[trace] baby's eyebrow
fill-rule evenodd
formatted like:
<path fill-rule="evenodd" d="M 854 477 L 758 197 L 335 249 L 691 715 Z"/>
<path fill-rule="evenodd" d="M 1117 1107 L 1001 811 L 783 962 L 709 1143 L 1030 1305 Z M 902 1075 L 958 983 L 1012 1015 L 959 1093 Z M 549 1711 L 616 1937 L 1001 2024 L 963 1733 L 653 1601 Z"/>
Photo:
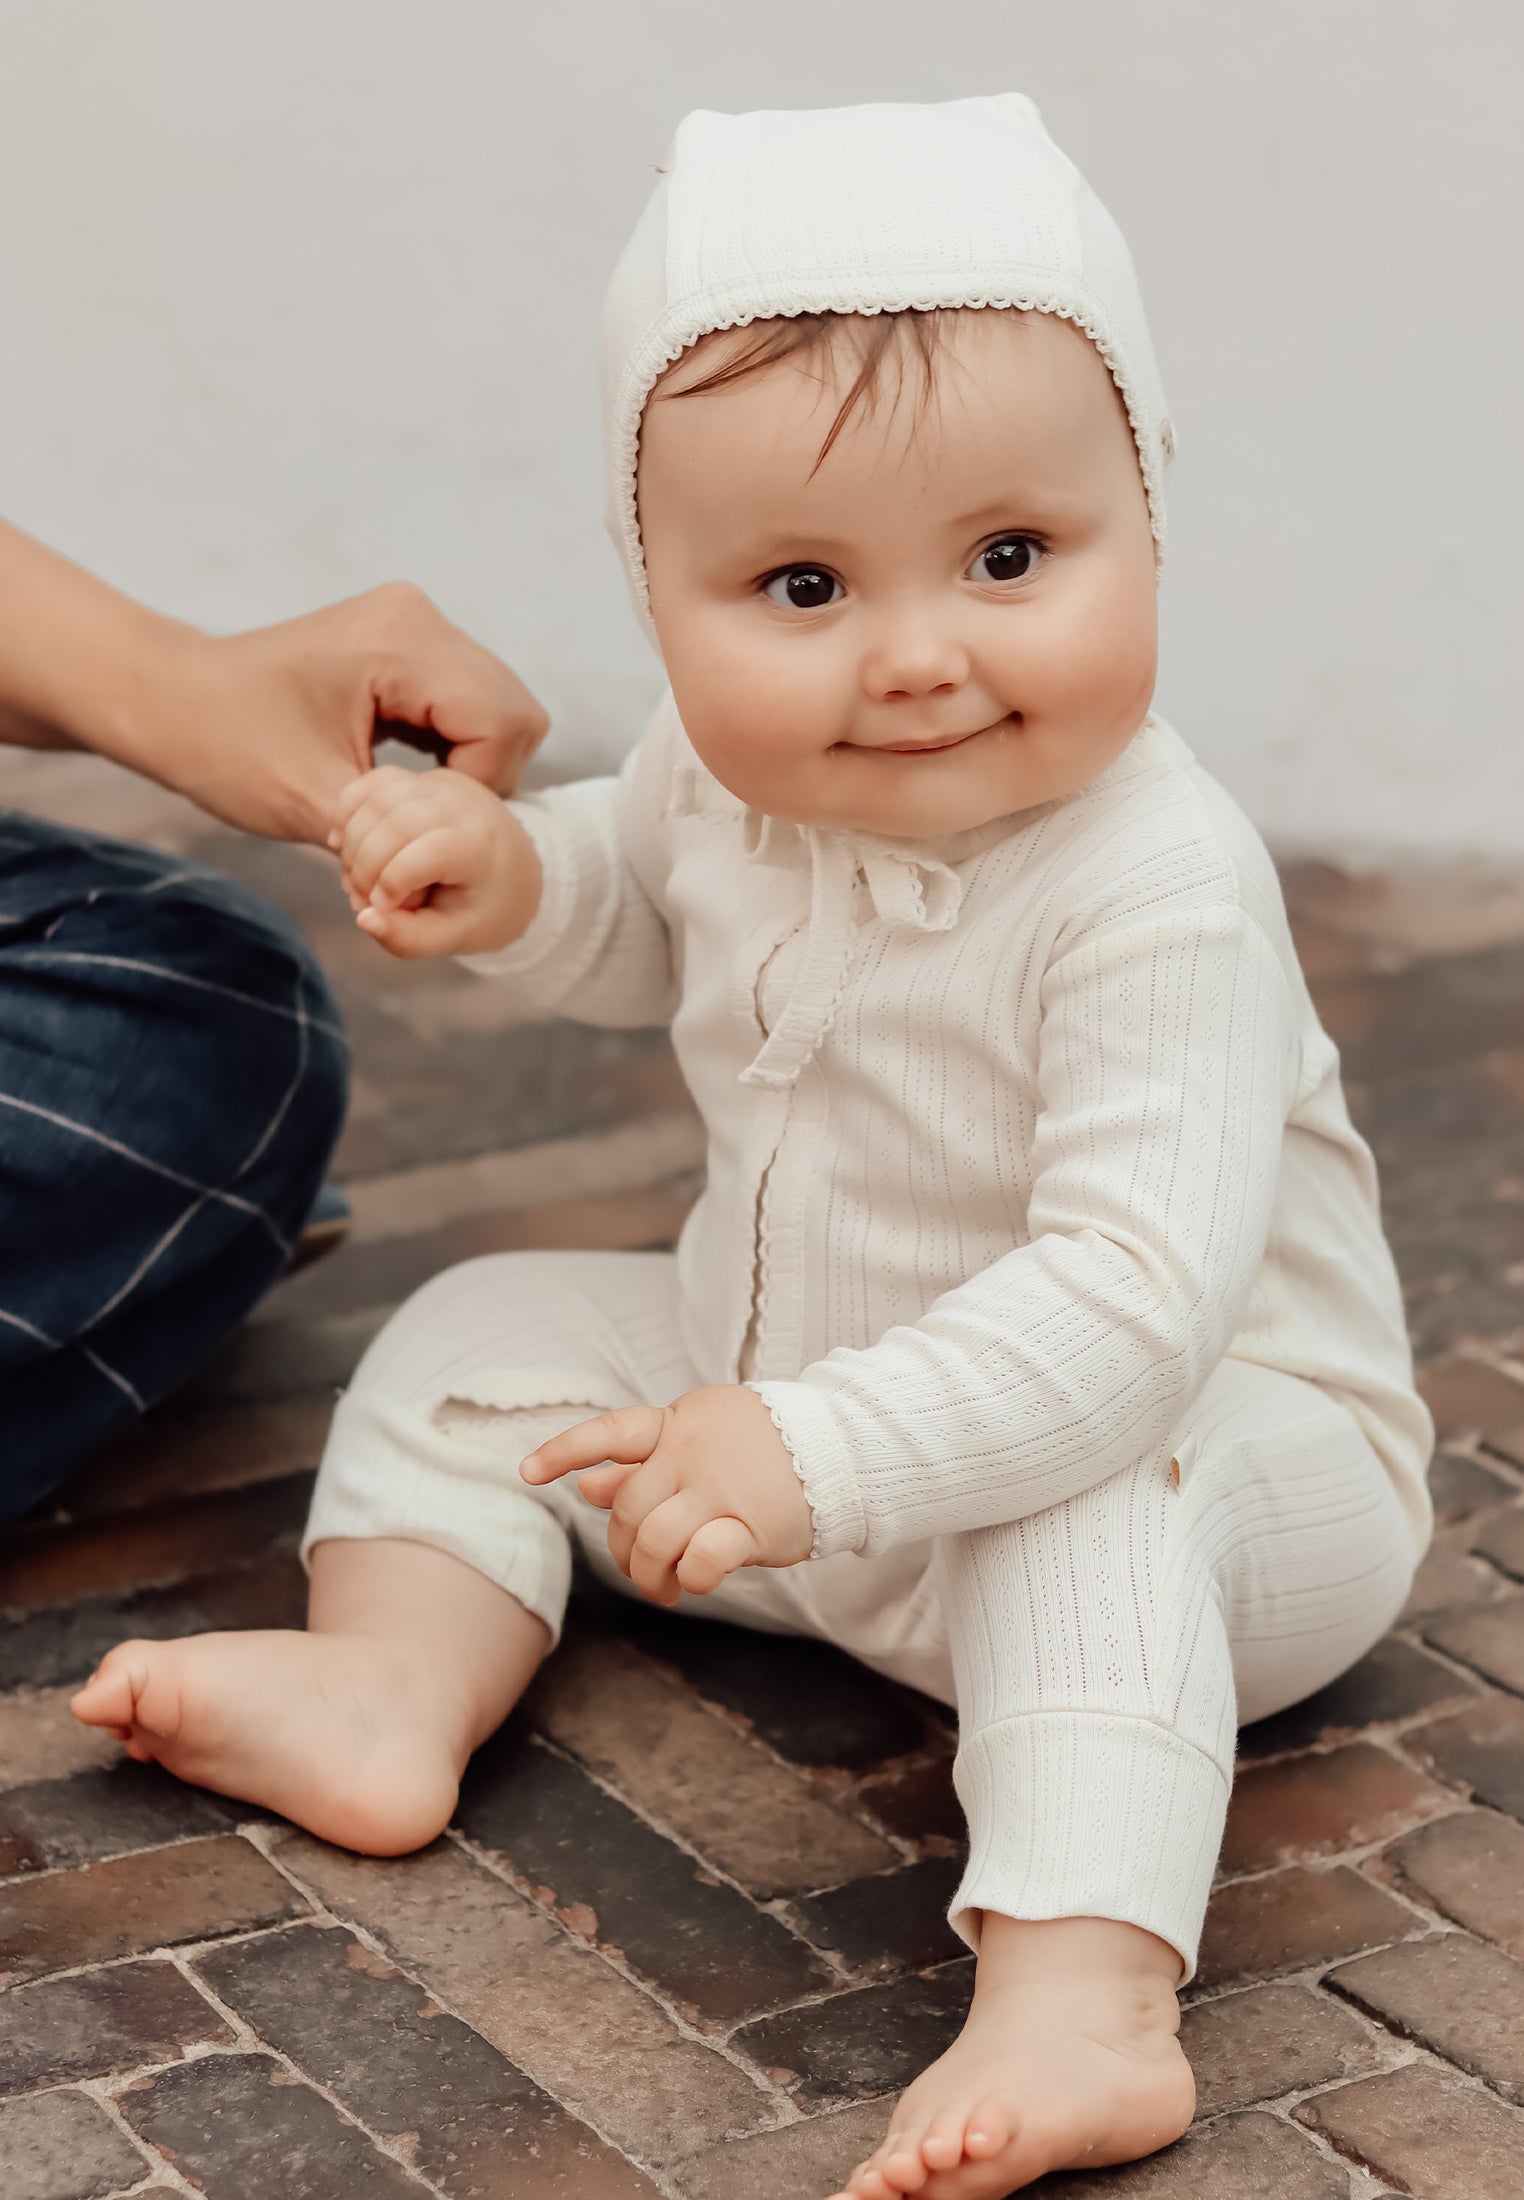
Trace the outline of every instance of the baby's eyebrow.
<path fill-rule="evenodd" d="M 973 510 L 952 516 L 946 523 L 950 529 L 960 532 L 981 533 L 1002 526 L 1013 529 L 1051 521 L 1063 517 L 1069 507 L 1065 499 L 1050 492 L 1024 489 L 993 500 Z"/>
<path fill-rule="evenodd" d="M 742 558 L 758 565 L 796 563 L 814 558 L 826 562 L 850 555 L 861 546 L 850 540 L 820 533 L 804 522 L 794 531 L 773 530 L 763 536 L 748 537 L 738 548 Z"/>
<path fill-rule="evenodd" d="M 814 561 L 826 564 L 847 562 L 864 552 L 863 540 L 823 531 L 805 514 L 796 525 L 771 516 L 755 534 L 736 524 L 737 514 L 727 510 L 711 547 L 714 555 L 758 571 Z M 1052 486 L 1015 488 L 973 508 L 951 515 L 927 514 L 927 529 L 962 541 L 997 532 L 1045 531 L 1073 518 L 1079 502 Z"/>

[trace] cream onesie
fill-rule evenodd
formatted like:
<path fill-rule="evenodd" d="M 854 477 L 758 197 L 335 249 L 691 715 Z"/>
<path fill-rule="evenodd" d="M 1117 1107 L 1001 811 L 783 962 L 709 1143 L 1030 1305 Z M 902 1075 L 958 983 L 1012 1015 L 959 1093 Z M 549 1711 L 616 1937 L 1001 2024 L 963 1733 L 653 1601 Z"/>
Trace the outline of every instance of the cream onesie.
<path fill-rule="evenodd" d="M 515 1467 L 540 1441 L 592 1411 L 744 1380 L 758 1388 L 793 1456 L 815 1519 L 814 1555 L 795 1568 L 741 1571 L 689 1610 L 832 1640 L 879 1670 L 956 1705 L 971 1850 L 953 1921 L 973 1940 L 984 1908 L 1019 1918 L 1109 1916 L 1157 1933 L 1192 1967 L 1231 1783 L 1235 1724 L 1293 1702 L 1343 1671 L 1394 1619 L 1429 1533 L 1427 1416 L 1414 1392 L 1396 1277 L 1380 1228 L 1375 1178 L 1298 967 L 1272 865 L 1254 830 L 1172 730 L 1153 716 L 1106 773 L 1067 799 L 936 842 L 889 841 L 787 823 L 744 807 L 695 757 L 669 698 L 621 772 L 514 803 L 542 861 L 544 898 L 523 939 L 473 963 L 529 1019 L 558 1014 L 613 1028 L 665 1023 L 707 1132 L 708 1181 L 673 1254 L 529 1253 L 484 1257 L 437 1277 L 377 1337 L 337 1413 L 306 1536 L 417 1538 L 466 1560 L 559 1629 L 575 1545 L 616 1586 L 602 1515 L 564 1484 L 529 1490 Z M 830 239 L 835 304 L 1024 302 L 1077 319 L 1101 346 L 1128 402 L 1156 514 L 1164 427 L 1115 257 L 1063 286 L 1063 269 L 997 283 L 957 262 L 988 247 L 958 231 L 941 288 L 888 275 L 843 277 L 841 238 Z M 642 603 L 629 426 L 662 363 L 730 307 L 683 293 L 683 133 L 661 211 L 665 320 L 620 345 L 611 401 L 612 513 Z M 694 117 L 684 127 L 698 206 L 734 290 L 736 240 L 721 221 L 733 126 L 832 118 Z M 649 215 L 614 286 L 615 328 L 654 265 Z M 1062 162 L 1025 100 L 959 103 L 1019 123 L 1042 161 Z M 790 310 L 757 240 L 748 312 Z M 1099 214 L 1066 162 L 1051 172 L 1080 208 L 1055 253 Z"/>

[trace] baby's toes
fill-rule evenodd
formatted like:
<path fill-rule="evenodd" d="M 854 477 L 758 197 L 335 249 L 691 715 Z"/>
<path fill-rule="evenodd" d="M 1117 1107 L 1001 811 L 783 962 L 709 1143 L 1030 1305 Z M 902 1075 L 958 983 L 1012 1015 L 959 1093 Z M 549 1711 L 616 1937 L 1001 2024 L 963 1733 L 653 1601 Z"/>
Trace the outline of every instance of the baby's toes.
<path fill-rule="evenodd" d="M 135 1718 L 138 1692 L 146 1683 L 146 1666 L 129 1654 L 136 1646 L 123 1645 L 111 1651 L 70 1701 L 71 1712 L 82 1724 L 106 1728 L 120 1741 L 128 1740 Z"/>
<path fill-rule="evenodd" d="M 898 2200 L 904 2188 L 897 2183 L 891 2184 L 881 2168 L 871 2162 L 853 2182 L 850 2191 L 850 2200 Z"/>
<path fill-rule="evenodd" d="M 892 2200 L 900 2200 L 900 2196 L 918 2193 L 926 2183 L 929 2173 L 928 2163 L 922 2147 L 927 2126 L 919 2124 L 913 2128 L 900 2131 L 887 2140 L 872 2163 L 872 2174 L 881 2180 L 884 2192 Z M 871 2184 L 866 2188 L 867 2200 L 880 2200 L 879 2192 Z"/>
<path fill-rule="evenodd" d="M 926 2164 L 930 2170 L 946 2170 L 957 2166 L 965 2157 L 965 2143 L 968 2119 L 966 2110 L 960 2106 L 943 2109 L 933 2119 L 921 2138 L 921 2151 Z"/>
<path fill-rule="evenodd" d="M 875 2166 L 878 2156 L 858 2165 L 847 2179 L 841 2192 L 832 2196 L 832 2200 L 896 2200 L 884 2182 Z"/>
<path fill-rule="evenodd" d="M 127 1742 L 129 1753 L 143 1761 L 151 1754 L 142 1744 L 144 1733 L 165 1741 L 177 1736 L 183 1715 L 178 1646 L 148 1641 L 128 1641 L 109 1652 L 72 1707 L 84 1723 L 128 1730 L 118 1736 Z"/>
<path fill-rule="evenodd" d="M 963 2140 L 965 2154 L 972 2160 L 988 2160 L 997 2155 L 1009 2144 L 1014 2135 L 1014 2118 L 1008 2105 L 997 2096 L 990 2096 L 980 2103 L 966 2121 Z"/>

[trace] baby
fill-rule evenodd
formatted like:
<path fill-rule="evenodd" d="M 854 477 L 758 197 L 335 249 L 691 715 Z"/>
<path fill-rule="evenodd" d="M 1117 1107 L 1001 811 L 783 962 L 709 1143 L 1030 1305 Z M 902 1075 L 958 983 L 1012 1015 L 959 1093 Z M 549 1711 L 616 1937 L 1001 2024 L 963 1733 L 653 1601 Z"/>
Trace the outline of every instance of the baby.
<path fill-rule="evenodd" d="M 309 1526 L 311 1631 L 121 1645 L 75 1702 L 142 1756 L 367 1852 L 411 1850 L 447 1824 L 465 1760 L 515 1704 L 560 1628 L 574 1550 L 621 1588 L 830 1643 L 957 1708 L 970 1855 L 952 1921 L 979 1956 L 966 2030 L 905 2095 L 851 2199 L 985 2200 L 1065 2165 L 1140 2157 L 1183 2132 L 1194 2106 L 1175 1993 L 1191 1974 L 1232 1776 L 1235 1724 L 1302 1698 L 1363 1654 L 1397 1614 L 1428 1532 L 1427 1446 L 1372 1174 L 1294 956 L 1271 863 L 1250 826 L 1151 707 L 1168 424 L 1125 245 L 1022 97 L 688 120 L 612 285 L 606 327 L 610 520 L 671 689 L 621 775 L 503 804 L 461 775 L 373 771 L 348 791 L 333 834 L 361 926 L 395 955 L 464 954 L 531 1016 L 631 1027 L 666 1022 L 709 1138 L 708 1182 L 675 1254 L 525 1253 L 470 1261 L 424 1288 L 379 1335 L 338 1410 Z"/>

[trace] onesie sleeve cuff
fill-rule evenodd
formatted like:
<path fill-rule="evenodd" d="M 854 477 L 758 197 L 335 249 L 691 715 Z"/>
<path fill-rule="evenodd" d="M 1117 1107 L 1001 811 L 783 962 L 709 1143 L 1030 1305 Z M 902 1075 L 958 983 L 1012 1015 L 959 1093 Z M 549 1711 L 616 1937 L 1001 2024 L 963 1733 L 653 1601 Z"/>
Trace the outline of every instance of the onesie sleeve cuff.
<path fill-rule="evenodd" d="M 570 924 L 576 894 L 579 865 L 574 835 L 548 805 L 533 798 L 511 800 L 504 804 L 529 837 L 539 862 L 542 882 L 540 903 L 526 931 L 504 948 L 459 956 L 456 960 L 467 969 L 489 978 L 520 978 L 536 973 L 554 954 Z"/>
<path fill-rule="evenodd" d="M 820 1558 L 862 1550 L 868 1527 L 859 1479 L 849 1449 L 826 1399 L 809 1385 L 800 1381 L 755 1382 L 747 1385 L 760 1396 L 790 1453 L 812 1513 L 815 1533 L 810 1557 Z"/>

